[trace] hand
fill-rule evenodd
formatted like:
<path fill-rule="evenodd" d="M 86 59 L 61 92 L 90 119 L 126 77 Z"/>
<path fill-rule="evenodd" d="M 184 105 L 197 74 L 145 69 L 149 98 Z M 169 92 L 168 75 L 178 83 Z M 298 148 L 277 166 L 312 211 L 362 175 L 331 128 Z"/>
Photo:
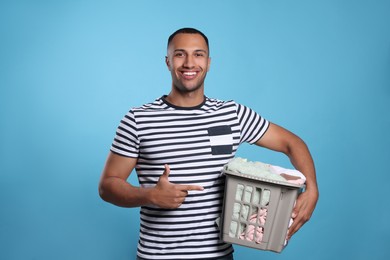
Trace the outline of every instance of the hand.
<path fill-rule="evenodd" d="M 174 184 L 170 182 L 168 178 L 170 173 L 170 168 L 166 163 L 165 169 L 153 191 L 152 199 L 152 203 L 160 208 L 173 209 L 180 207 L 188 193 L 189 190 L 197 190 L 202 191 L 204 187 L 196 185 L 184 185 Z"/>
<path fill-rule="evenodd" d="M 315 208 L 318 198 L 318 192 L 316 191 L 305 191 L 299 195 L 292 213 L 293 223 L 289 229 L 288 232 L 287 236 L 287 240 L 288 240 L 310 219 L 313 212 Z"/>

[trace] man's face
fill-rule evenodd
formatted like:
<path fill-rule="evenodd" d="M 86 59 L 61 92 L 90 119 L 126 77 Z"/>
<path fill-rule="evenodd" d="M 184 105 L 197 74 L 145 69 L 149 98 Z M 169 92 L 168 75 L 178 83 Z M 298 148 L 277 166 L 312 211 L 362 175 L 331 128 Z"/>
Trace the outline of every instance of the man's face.
<path fill-rule="evenodd" d="M 210 61 L 207 44 L 201 35 L 197 34 L 178 33 L 172 40 L 168 48 L 168 55 L 166 58 L 166 63 L 171 73 L 173 87 L 180 92 L 193 92 L 204 87 L 204 81 L 210 65 Z"/>

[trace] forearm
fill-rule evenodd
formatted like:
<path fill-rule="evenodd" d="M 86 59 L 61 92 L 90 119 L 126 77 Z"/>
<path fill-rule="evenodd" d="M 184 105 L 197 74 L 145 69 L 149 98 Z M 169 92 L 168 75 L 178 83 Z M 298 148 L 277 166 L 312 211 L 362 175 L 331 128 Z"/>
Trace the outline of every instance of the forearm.
<path fill-rule="evenodd" d="M 115 205 L 122 207 L 137 207 L 145 205 L 151 204 L 151 198 L 152 188 L 148 188 L 136 187 L 122 179 L 117 177 L 107 177 L 100 182 L 99 187 L 99 193 L 101 198 L 106 201 Z"/>
<path fill-rule="evenodd" d="M 301 139 L 297 137 L 292 143 L 288 145 L 288 148 L 286 154 L 289 158 L 294 167 L 305 175 L 306 179 L 306 190 L 318 194 L 318 190 L 316 176 L 315 167 L 314 162 L 307 146 Z"/>
<path fill-rule="evenodd" d="M 257 142 L 258 145 L 286 154 L 295 168 L 304 174 L 306 178 L 306 191 L 300 194 L 296 202 L 292 215 L 294 222 L 289 229 L 288 237 L 290 237 L 299 230 L 301 226 L 309 220 L 315 208 L 319 195 L 317 184 L 315 168 L 313 160 L 308 148 L 301 138 L 277 125 L 271 123 L 269 128 L 265 135 Z"/>
<path fill-rule="evenodd" d="M 297 200 L 292 213 L 292 217 L 294 221 L 288 231 L 288 239 L 294 234 L 310 219 L 313 212 L 316 206 L 319 197 L 319 193 L 317 185 L 315 168 L 313 160 L 310 154 L 309 150 L 304 142 L 300 138 L 296 138 L 288 147 L 287 155 L 290 159 L 295 168 L 304 174 L 306 178 L 306 187 L 304 192 L 300 194 Z"/>

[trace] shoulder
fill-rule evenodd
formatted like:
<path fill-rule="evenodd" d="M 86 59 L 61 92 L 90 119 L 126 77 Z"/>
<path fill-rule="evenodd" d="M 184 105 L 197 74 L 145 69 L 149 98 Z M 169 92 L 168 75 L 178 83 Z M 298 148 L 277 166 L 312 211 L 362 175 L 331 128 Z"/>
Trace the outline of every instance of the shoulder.
<path fill-rule="evenodd" d="M 230 107 L 235 107 L 238 105 L 235 101 L 231 100 L 227 100 L 227 101 L 214 98 L 212 98 L 206 97 L 205 104 L 203 104 L 207 107 L 212 108 L 218 108 L 216 109 Z"/>
<path fill-rule="evenodd" d="M 166 107 L 168 106 L 164 103 L 162 98 L 160 97 L 151 102 L 143 104 L 144 105 L 132 107 L 129 111 L 129 113 L 135 114 L 144 112 L 157 111 L 168 108 Z"/>
<path fill-rule="evenodd" d="M 138 110 L 151 110 L 165 108 L 166 106 L 166 105 L 163 100 L 162 97 L 160 97 L 151 102 L 143 104 L 143 105 L 138 107 L 134 107 L 131 109 L 135 111 Z"/>
<path fill-rule="evenodd" d="M 121 122 L 124 123 L 129 123 L 127 124 L 135 123 L 135 125 L 139 118 L 147 117 L 152 114 L 150 113 L 153 112 L 157 112 L 164 110 L 165 105 L 161 98 L 157 98 L 154 102 L 146 103 L 140 106 L 131 107 L 124 116 Z"/>

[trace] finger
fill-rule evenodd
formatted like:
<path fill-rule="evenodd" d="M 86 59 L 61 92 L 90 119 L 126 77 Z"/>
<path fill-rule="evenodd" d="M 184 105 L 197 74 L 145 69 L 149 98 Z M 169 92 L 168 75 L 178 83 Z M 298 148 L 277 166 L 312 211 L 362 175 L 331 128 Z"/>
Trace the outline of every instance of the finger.
<path fill-rule="evenodd" d="M 291 226 L 288 231 L 287 239 L 289 239 L 302 227 L 303 223 L 299 220 L 297 219 Z"/>
<path fill-rule="evenodd" d="M 300 213 L 301 204 L 299 200 L 299 199 L 295 202 L 294 209 L 293 207 L 291 218 L 293 219 L 293 223 L 291 225 L 288 230 L 288 234 L 287 236 L 289 240 L 291 237 L 299 228 L 296 227 L 300 224 L 300 219 L 298 216 L 299 211 Z"/>
<path fill-rule="evenodd" d="M 289 238 L 297 232 L 308 220 L 309 219 L 305 217 L 305 213 L 301 206 L 299 213 L 295 216 L 297 217 L 293 218 L 293 223 L 289 229 L 288 234 L 288 236 Z"/>
<path fill-rule="evenodd" d="M 197 185 L 181 185 L 181 187 L 180 187 L 182 191 L 187 191 L 194 190 L 203 191 L 204 189 L 204 187 Z"/>
<path fill-rule="evenodd" d="M 165 169 L 163 173 L 164 176 L 168 178 L 170 173 L 170 168 L 168 164 L 166 164 L 164 165 Z"/>
<path fill-rule="evenodd" d="M 292 216 L 291 216 L 294 220 L 297 217 L 299 212 L 300 212 L 302 205 L 302 204 L 299 197 L 298 198 L 295 202 L 295 204 L 292 211 Z"/>
<path fill-rule="evenodd" d="M 296 206 L 293 208 L 293 209 L 292 213 L 291 218 L 294 219 L 297 217 L 299 210 Z"/>

